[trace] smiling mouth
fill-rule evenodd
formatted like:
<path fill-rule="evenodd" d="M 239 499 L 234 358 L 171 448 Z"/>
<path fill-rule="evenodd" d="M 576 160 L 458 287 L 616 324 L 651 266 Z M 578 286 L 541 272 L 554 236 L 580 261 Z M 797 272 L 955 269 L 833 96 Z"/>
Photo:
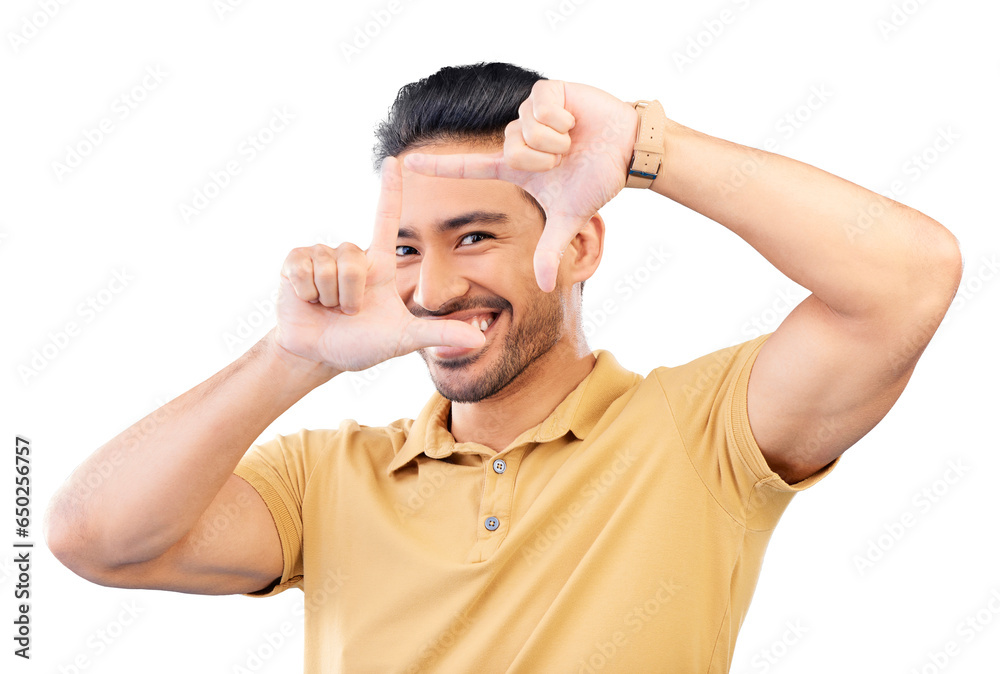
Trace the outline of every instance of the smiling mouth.
<path fill-rule="evenodd" d="M 426 353 L 432 356 L 438 365 L 451 369 L 463 367 L 476 361 L 487 351 L 493 334 L 492 329 L 500 317 L 502 311 L 490 310 L 479 310 L 474 313 L 462 318 L 454 318 L 449 320 L 457 320 L 477 328 L 482 332 L 486 340 L 483 346 L 474 348 L 440 346 L 427 348 Z M 441 319 L 449 319 L 448 315 L 437 317 Z"/>
<path fill-rule="evenodd" d="M 498 316 L 498 312 L 486 312 L 474 315 L 462 321 L 479 329 L 483 332 L 486 332 Z"/>

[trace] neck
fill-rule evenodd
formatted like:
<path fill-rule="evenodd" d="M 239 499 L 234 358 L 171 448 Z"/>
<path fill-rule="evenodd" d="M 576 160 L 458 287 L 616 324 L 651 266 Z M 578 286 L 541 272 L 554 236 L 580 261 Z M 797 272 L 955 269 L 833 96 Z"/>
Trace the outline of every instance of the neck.
<path fill-rule="evenodd" d="M 488 399 L 473 403 L 452 403 L 450 430 L 457 442 L 476 442 L 499 452 L 506 447 L 524 431 L 542 422 L 577 386 L 592 371 L 597 359 L 586 345 L 561 340 L 551 349 L 533 362 L 501 391 Z"/>

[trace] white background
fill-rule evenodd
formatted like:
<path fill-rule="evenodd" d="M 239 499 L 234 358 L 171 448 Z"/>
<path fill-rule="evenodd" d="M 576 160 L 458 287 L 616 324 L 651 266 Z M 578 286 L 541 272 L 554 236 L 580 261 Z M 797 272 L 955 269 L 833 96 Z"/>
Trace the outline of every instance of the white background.
<path fill-rule="evenodd" d="M 220 370 L 266 333 L 274 319 L 268 305 L 282 260 L 292 247 L 352 240 L 366 247 L 379 184 L 370 162 L 374 130 L 401 86 L 447 66 L 499 59 L 541 71 L 547 77 L 596 85 L 624 100 L 659 98 L 673 119 L 708 133 L 757 147 L 774 137 L 779 151 L 885 194 L 900 180 L 899 200 L 939 220 L 959 237 L 966 262 L 961 297 L 926 351 L 907 390 L 883 423 L 851 449 L 831 477 L 794 499 L 772 539 L 751 610 L 739 637 L 732 672 L 987 672 L 1000 663 L 1000 568 L 997 419 L 998 253 L 998 5 L 989 2 L 852 0 L 830 4 L 789 0 L 646 3 L 590 2 L 494 3 L 412 1 L 348 3 L 250 0 L 230 6 L 208 0 L 181 3 L 67 2 L 48 19 L 35 1 L 6 0 L 0 17 L 0 277 L 3 336 L 2 438 L 5 445 L 0 612 L 3 671 L 60 672 L 82 655 L 90 672 L 300 672 L 303 629 L 293 614 L 299 591 L 264 600 L 102 588 L 76 577 L 46 553 L 41 528 L 43 509 L 56 488 L 88 454 L 141 417 Z M 617 313 L 592 334 L 591 347 L 611 349 L 626 367 L 644 373 L 750 338 L 754 319 L 771 330 L 804 293 L 726 229 L 658 195 L 629 190 L 602 210 L 608 224 L 606 259 L 585 293 L 588 308 L 612 298 Z M 419 357 L 408 356 L 364 377 L 343 377 L 310 394 L 260 436 L 335 425 L 345 416 L 373 426 L 416 414 L 432 389 Z M 32 441 L 32 660 L 13 657 L 13 446 L 16 433 Z M 200 214 L 186 222 L 178 209 L 233 158 L 244 167 Z M 277 107 L 295 117 L 250 163 L 239 145 L 266 125 Z M 106 117 L 113 127 L 71 173 L 53 169 Z M 162 83 L 130 95 L 144 98 L 122 119 L 121 96 L 142 85 L 146 68 L 162 70 Z M 652 246 L 670 252 L 666 268 L 642 271 Z M 643 286 L 628 300 L 614 288 L 631 273 Z M 931 658 L 951 641 L 957 651 L 941 669 Z M 907 512 L 915 518 L 896 541 L 887 534 Z M 264 636 L 283 628 L 292 635 L 271 651 Z M 970 641 L 958 627 L 970 617 L 982 626 Z M 35 351 L 53 356 L 27 376 Z M 68 340 L 58 336 L 72 320 L 80 330 Z M 372 11 L 390 17 L 385 27 L 372 22 Z M 100 313 L 85 311 L 88 297 L 99 303 Z M 916 171 L 913 156 L 923 154 L 926 168 Z"/>

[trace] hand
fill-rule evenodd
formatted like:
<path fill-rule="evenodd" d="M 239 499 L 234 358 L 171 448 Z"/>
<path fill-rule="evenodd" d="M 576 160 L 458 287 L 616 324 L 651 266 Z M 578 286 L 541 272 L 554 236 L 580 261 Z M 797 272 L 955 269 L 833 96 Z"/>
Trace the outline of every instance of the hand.
<path fill-rule="evenodd" d="M 417 318 L 408 311 L 398 293 L 395 281 L 396 257 L 395 251 L 402 206 L 402 170 L 396 157 L 387 157 L 383 163 L 380 194 L 371 246 L 366 252 L 348 242 L 334 249 L 321 244 L 292 250 L 282 266 L 277 309 L 276 343 L 291 353 L 341 371 L 364 370 L 390 358 L 431 346 L 481 347 L 485 342 L 481 331 L 462 321 Z"/>
<path fill-rule="evenodd" d="M 501 179 L 522 187 L 540 203 L 547 215 L 545 227 L 534 254 L 534 270 L 540 288 L 545 291 L 553 290 L 562 252 L 593 214 L 620 192 L 626 181 L 626 173 L 632 157 L 638 123 L 638 114 L 632 106 L 601 90 L 587 85 L 553 80 L 537 80 L 531 94 L 519 107 L 519 118 L 506 125 L 504 151 L 488 154 L 433 155 L 414 152 L 403 159 L 407 169 L 426 175 L 452 178 Z"/>

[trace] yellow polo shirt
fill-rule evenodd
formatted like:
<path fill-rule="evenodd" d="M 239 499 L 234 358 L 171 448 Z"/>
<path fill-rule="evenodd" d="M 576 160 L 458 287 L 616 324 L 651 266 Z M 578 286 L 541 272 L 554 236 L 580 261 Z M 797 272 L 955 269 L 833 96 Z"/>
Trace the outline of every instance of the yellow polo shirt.
<path fill-rule="evenodd" d="M 234 472 L 257 489 L 273 515 L 283 548 L 284 570 L 279 580 L 251 596 L 269 596 L 293 586 L 304 590 L 306 674 L 373 672 L 621 672 L 728 673 L 738 631 L 747 612 L 770 535 L 794 493 L 819 481 L 837 462 L 791 487 L 769 469 L 750 431 L 746 405 L 747 377 L 766 335 L 676 367 L 659 367 L 644 378 L 621 367 L 609 352 L 598 350 L 596 367 L 549 416 L 498 453 L 475 443 L 456 443 L 446 427 L 450 403 L 435 392 L 416 420 L 400 420 L 387 427 L 368 427 L 346 420 L 337 430 L 302 431 L 252 447 Z"/>

